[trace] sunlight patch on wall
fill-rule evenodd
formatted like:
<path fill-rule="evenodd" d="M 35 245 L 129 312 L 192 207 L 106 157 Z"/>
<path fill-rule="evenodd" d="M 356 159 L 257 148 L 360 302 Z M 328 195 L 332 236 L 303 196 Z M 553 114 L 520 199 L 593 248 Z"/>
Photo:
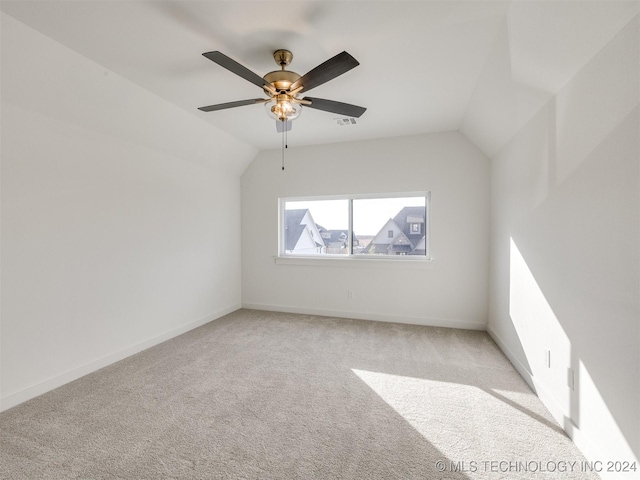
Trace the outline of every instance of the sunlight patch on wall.
<path fill-rule="evenodd" d="M 534 377 L 553 387 L 554 391 L 566 392 L 566 394 L 557 400 L 565 416 L 571 417 L 570 391 L 567 387 L 566 369 L 571 366 L 571 344 L 556 316 L 514 240 L 510 238 L 510 268 L 509 313 L 519 337 L 523 342 L 522 346 Z"/>
<path fill-rule="evenodd" d="M 595 438 L 600 437 L 621 439 L 620 443 L 611 442 L 604 445 L 599 452 L 592 454 L 592 456 L 599 455 L 604 460 L 628 459 L 628 461 L 639 463 L 640 459 L 635 455 L 631 446 L 608 407 L 599 390 L 584 364 L 580 360 L 579 365 L 579 383 L 576 387 L 576 393 L 580 399 L 580 409 L 587 411 L 596 411 L 600 414 L 591 418 L 589 423 L 582 422 L 581 426 L 582 434 L 588 438 Z"/>

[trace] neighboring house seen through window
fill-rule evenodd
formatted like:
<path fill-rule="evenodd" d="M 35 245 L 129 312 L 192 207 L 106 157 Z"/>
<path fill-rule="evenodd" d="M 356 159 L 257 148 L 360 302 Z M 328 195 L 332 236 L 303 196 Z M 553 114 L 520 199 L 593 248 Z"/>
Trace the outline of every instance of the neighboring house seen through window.
<path fill-rule="evenodd" d="M 337 198 L 281 199 L 280 254 L 314 256 L 330 255 L 353 256 L 397 256 L 402 255 L 426 257 L 428 240 L 428 194 L 398 194 L 387 197 L 358 196 Z"/>

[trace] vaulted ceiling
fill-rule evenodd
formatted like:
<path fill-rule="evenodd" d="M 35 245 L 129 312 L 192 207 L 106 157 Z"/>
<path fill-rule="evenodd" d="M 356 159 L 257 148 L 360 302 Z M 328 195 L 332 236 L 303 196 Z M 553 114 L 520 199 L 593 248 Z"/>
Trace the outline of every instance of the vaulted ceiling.
<path fill-rule="evenodd" d="M 291 50 L 295 56 L 289 69 L 302 74 L 345 49 L 360 62 L 360 66 L 314 90 L 312 95 L 368 107 L 356 125 L 340 126 L 336 120 L 340 115 L 305 108 L 289 135 L 290 145 L 309 145 L 453 130 L 461 130 L 489 156 L 495 154 L 511 136 L 640 10 L 637 1 L 330 1 L 139 1 L 2 1 L 1 10 L 62 44 L 257 149 L 280 148 L 280 137 L 261 104 L 208 113 L 196 110 L 200 106 L 262 96 L 261 90 L 201 56 L 203 52 L 219 50 L 261 76 L 276 68 L 271 53 L 280 48 Z"/>

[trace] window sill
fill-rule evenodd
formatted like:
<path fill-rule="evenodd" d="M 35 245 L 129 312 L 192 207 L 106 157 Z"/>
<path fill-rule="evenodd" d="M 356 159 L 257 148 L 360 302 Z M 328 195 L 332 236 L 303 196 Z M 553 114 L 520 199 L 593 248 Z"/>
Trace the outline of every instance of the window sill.
<path fill-rule="evenodd" d="M 430 270 L 433 269 L 434 261 L 430 258 L 409 258 L 406 256 L 401 258 L 385 257 L 368 258 L 349 256 L 344 257 L 342 256 L 295 256 L 275 256 L 274 259 L 276 265 L 302 266 L 356 268 L 362 267 L 369 268 L 397 268 L 420 269 Z"/>

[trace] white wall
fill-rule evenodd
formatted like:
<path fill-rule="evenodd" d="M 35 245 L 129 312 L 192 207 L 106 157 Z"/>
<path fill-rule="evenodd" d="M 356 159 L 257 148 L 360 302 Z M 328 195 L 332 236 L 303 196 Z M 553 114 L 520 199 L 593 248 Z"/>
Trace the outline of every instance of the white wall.
<path fill-rule="evenodd" d="M 280 170 L 281 152 L 277 150 L 261 152 L 242 175 L 242 264 L 243 306 L 254 308 L 467 328 L 485 329 L 488 303 L 489 168 L 488 159 L 462 135 L 455 132 L 310 147 L 292 148 L 295 138 L 295 128 L 289 136 L 285 171 Z M 374 261 L 341 263 L 335 266 L 276 264 L 273 259 L 278 250 L 278 197 L 399 192 L 431 191 L 431 253 L 434 259 L 429 266 L 416 267 Z M 348 300 L 347 290 L 354 290 L 355 298 Z"/>
<path fill-rule="evenodd" d="M 599 52 L 539 111 L 492 161 L 492 223 L 490 331 L 525 376 L 531 380 L 542 400 L 591 461 L 637 460 L 640 455 L 640 163 L 639 132 L 639 22 L 637 16 Z M 574 370 L 575 389 L 568 387 L 568 369 Z M 545 365 L 545 352 L 551 350 L 551 368 Z M 628 478 L 623 475 L 602 473 L 602 478 Z"/>
<path fill-rule="evenodd" d="M 196 118 L 3 14 L 2 19 L 2 156 L 1 349 L 0 408 L 5 409 L 119 359 L 238 308 L 241 301 L 240 266 L 240 173 L 256 152 Z"/>

